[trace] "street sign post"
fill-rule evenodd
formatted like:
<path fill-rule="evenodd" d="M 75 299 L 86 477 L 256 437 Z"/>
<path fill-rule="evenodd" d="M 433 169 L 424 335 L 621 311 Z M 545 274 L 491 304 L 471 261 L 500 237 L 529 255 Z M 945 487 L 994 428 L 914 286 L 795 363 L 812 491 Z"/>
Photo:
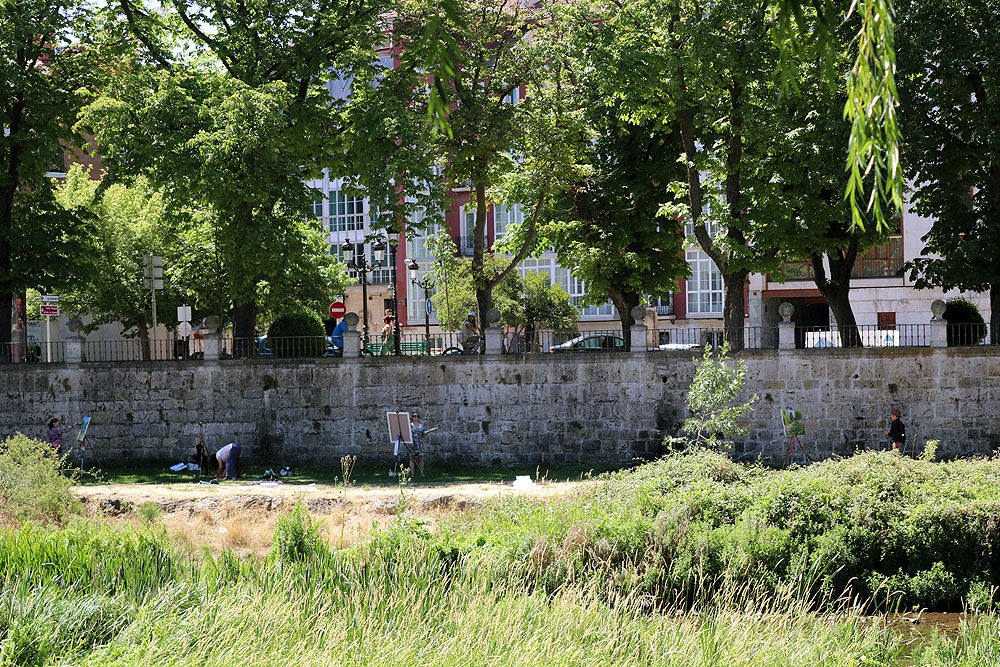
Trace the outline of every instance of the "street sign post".
<path fill-rule="evenodd" d="M 346 313 L 346 308 L 345 304 L 341 301 L 337 301 L 332 303 L 329 310 L 331 317 L 336 318 L 342 318 Z"/>
<path fill-rule="evenodd" d="M 46 361 L 52 362 L 51 333 L 51 317 L 59 316 L 60 312 L 59 301 L 59 295 L 41 295 L 40 314 L 46 318 Z"/>

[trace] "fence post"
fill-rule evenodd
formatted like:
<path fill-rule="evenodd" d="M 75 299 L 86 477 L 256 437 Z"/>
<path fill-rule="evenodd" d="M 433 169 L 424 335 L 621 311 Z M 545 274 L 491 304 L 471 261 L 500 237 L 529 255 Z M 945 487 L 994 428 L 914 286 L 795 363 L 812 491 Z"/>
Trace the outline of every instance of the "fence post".
<path fill-rule="evenodd" d="M 936 298 L 931 304 L 932 317 L 930 323 L 930 346 L 934 348 L 943 348 L 948 346 L 947 329 L 947 322 L 942 316 L 945 311 L 947 304 L 942 300 Z"/>
<path fill-rule="evenodd" d="M 779 339 L 778 344 L 779 350 L 790 350 L 795 349 L 795 323 L 791 321 L 791 317 L 794 312 L 794 306 L 788 302 L 784 302 L 779 305 L 778 309 L 779 313 L 783 319 L 778 325 Z"/>

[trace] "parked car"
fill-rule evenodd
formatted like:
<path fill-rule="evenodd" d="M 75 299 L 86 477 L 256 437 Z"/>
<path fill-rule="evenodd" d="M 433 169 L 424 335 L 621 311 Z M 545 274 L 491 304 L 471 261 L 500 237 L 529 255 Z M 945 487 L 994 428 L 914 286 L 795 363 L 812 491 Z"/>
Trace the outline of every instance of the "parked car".
<path fill-rule="evenodd" d="M 685 350 L 702 349 L 703 346 L 695 343 L 666 343 L 658 346 L 658 349 L 663 351 L 670 350 Z"/>
<path fill-rule="evenodd" d="M 554 353 L 558 352 L 619 351 L 625 351 L 625 340 L 620 336 L 609 334 L 584 334 L 561 344 L 550 347 L 549 351 Z"/>

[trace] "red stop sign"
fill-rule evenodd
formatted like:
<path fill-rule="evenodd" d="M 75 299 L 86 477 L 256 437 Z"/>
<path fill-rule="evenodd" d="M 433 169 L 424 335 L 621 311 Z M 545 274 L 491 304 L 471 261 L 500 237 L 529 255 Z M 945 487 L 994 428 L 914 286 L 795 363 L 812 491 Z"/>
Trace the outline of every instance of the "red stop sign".
<path fill-rule="evenodd" d="M 342 318 L 346 313 L 346 308 L 345 304 L 341 301 L 336 301 L 330 305 L 329 312 L 331 317 L 338 318 Z"/>

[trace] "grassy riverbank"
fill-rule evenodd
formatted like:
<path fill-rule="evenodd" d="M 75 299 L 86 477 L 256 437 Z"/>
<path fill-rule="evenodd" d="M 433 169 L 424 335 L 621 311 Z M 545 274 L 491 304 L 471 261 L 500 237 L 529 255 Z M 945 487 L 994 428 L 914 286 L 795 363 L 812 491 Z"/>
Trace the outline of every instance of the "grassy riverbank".
<path fill-rule="evenodd" d="M 502 498 L 428 528 L 407 510 L 407 488 L 400 488 L 399 512 L 366 541 L 342 550 L 302 505 L 279 520 L 267 557 L 189 551 L 170 541 L 154 512 L 130 522 L 75 518 L 73 505 L 51 505 L 66 491 L 27 444 L 8 444 L 0 459 L 0 578 L 0 664 L 35 665 L 739 665 L 751 666 L 983 665 L 1000 663 L 990 588 L 997 580 L 1000 468 L 991 461 L 933 463 L 874 453 L 785 472 L 742 466 L 707 451 L 682 454 L 613 475 L 568 499 L 541 501 L 520 497 Z M 930 635 L 917 642 L 871 610 L 972 607 L 980 611 L 955 637 Z M 15 482 L 28 475 L 45 493 Z M 31 498 L 47 499 L 44 506 L 31 508 Z"/>

